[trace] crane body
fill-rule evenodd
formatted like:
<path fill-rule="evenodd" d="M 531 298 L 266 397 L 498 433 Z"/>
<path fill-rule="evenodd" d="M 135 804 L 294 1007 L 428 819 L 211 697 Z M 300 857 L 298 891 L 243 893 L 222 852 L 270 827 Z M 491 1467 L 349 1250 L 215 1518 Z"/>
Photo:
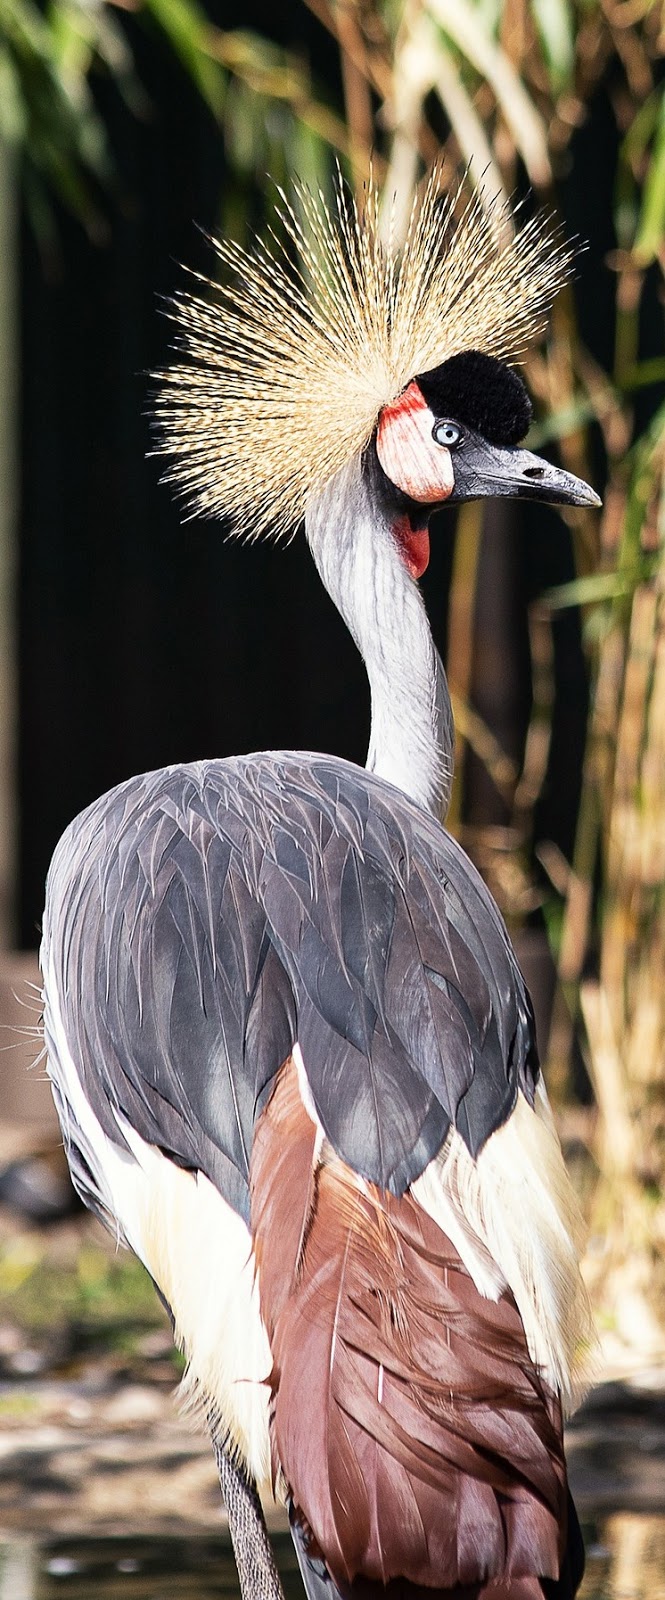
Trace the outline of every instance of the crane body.
<path fill-rule="evenodd" d="M 58 904 L 62 938 L 45 937 L 46 1036 L 70 1165 L 81 1193 L 142 1258 L 171 1309 L 195 1379 L 215 1407 L 252 1477 L 266 1491 L 271 1479 L 269 1409 L 273 1348 L 262 1261 L 274 1261 L 284 1289 L 297 1286 L 317 1232 L 295 1257 L 282 1247 L 282 1219 L 270 1220 L 281 1180 L 290 1223 L 304 1242 L 311 1205 L 304 1175 L 320 1191 L 316 1210 L 353 1221 L 380 1288 L 380 1243 L 394 1273 L 388 1240 L 419 1227 L 426 1263 L 436 1236 L 446 1269 L 466 1291 L 449 1320 L 465 1319 L 464 1354 L 455 1353 L 453 1384 L 438 1351 L 439 1403 L 450 1402 L 457 1430 L 477 1425 L 463 1383 L 465 1361 L 486 1380 L 494 1332 L 512 1317 L 514 1349 L 505 1359 L 524 1388 L 524 1419 L 510 1383 L 505 1411 L 491 1409 L 507 1455 L 497 1473 L 520 1475 L 511 1459 L 511 1427 L 525 1426 L 537 1464 L 553 1431 L 557 1382 L 569 1380 L 574 1358 L 568 1334 L 577 1263 L 549 1186 L 562 1179 L 557 1141 L 539 1116 L 538 1077 L 526 991 L 494 903 L 459 847 L 428 817 L 382 782 L 326 757 L 261 756 L 173 769 L 128 782 L 92 807 L 64 837 L 54 860 L 48 893 Z M 518 1281 L 523 1314 L 506 1304 L 507 1273 L 491 1244 L 498 1237 L 509 1258 L 524 1256 Z M 550 1474 L 550 1541 L 562 1515 L 563 1467 Z M 297 1409 L 308 1432 L 327 1406 L 304 1395 Z M 470 1297 L 480 1322 L 479 1349 L 469 1352 Z M 542 1254 L 542 1273 L 529 1280 L 525 1261 L 536 1250 Z M 477 1183 L 476 1216 L 463 1197 L 472 1173 Z M 346 1200 L 339 1208 L 322 1191 L 337 1181 Z M 484 1476 L 489 1434 L 479 1455 L 480 1483 Z M 538 1367 L 529 1354 L 524 1328 L 530 1327 Z M 510 1132 L 506 1156 L 500 1150 L 501 1128 Z M 366 1314 L 357 1341 L 366 1345 Z"/>
<path fill-rule="evenodd" d="M 180 477 L 199 495 L 247 509 L 250 448 L 242 425 L 252 379 L 266 459 L 254 491 L 265 515 L 292 515 L 307 471 L 306 534 L 320 574 L 364 657 L 371 687 L 372 721 L 367 772 L 328 755 L 270 752 L 166 768 L 122 783 L 73 821 L 57 848 L 49 873 L 42 953 L 48 1061 L 73 1180 L 84 1200 L 143 1260 L 169 1310 L 214 1437 L 226 1495 L 240 1482 L 256 1551 L 264 1533 L 255 1487 L 285 1502 L 309 1598 L 439 1592 L 463 1600 L 569 1600 L 580 1578 L 578 1531 L 567 1488 L 561 1414 L 581 1384 L 591 1325 L 579 1267 L 579 1220 L 539 1071 L 530 1002 L 500 914 L 477 872 L 442 826 L 452 777 L 452 717 L 446 680 L 415 580 L 427 562 L 430 510 L 444 502 L 503 492 L 577 504 L 596 502 L 586 485 L 517 447 L 531 413 L 522 381 L 488 349 L 455 350 L 428 364 L 404 349 L 381 404 L 378 365 L 400 328 L 392 277 L 392 316 L 375 337 L 369 429 L 359 397 L 370 363 L 351 381 L 333 349 L 345 416 L 332 409 L 314 471 L 297 360 L 289 370 L 282 328 L 280 384 L 251 369 L 252 338 L 232 323 L 245 302 L 235 289 L 218 327 L 208 303 L 186 301 L 181 318 L 208 365 L 183 369 L 164 401 L 167 437 L 177 450 Z M 374 236 L 357 220 L 340 265 L 346 323 L 369 279 Z M 280 276 L 262 260 L 243 292 L 257 314 Z M 255 1583 L 234 1538 L 245 1600 L 277 1591 L 267 1562 Z M 211 431 L 211 383 L 230 409 L 221 462 Z M 315 310 L 309 328 L 332 344 L 332 311 Z M 356 237 L 360 265 L 348 290 L 348 251 Z M 325 216 L 318 219 L 318 246 L 333 249 Z M 419 354 L 433 347 L 416 327 Z"/>

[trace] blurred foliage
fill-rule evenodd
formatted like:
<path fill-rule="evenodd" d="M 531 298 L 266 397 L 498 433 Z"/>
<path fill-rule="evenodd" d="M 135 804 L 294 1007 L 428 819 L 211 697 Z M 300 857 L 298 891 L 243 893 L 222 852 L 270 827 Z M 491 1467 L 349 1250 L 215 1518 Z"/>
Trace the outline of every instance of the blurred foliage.
<path fill-rule="evenodd" d="M 104 66 L 114 77 L 121 91 L 137 111 L 141 108 L 141 94 L 127 41 L 111 9 L 103 4 L 61 3 L 43 10 L 31 0 L 0 0 L 0 136 L 23 156 L 22 175 L 27 205 L 36 230 L 42 235 L 50 228 L 50 191 L 87 222 L 92 233 L 102 225 L 96 197 L 97 188 L 111 182 L 112 163 L 104 124 L 96 108 L 89 81 L 93 67 Z"/>
<path fill-rule="evenodd" d="M 345 122 L 313 90 L 305 60 L 248 31 L 215 28 L 196 0 L 60 0 L 52 0 L 43 8 L 31 0 L 0 0 L 0 136 L 20 157 L 20 173 L 30 217 L 40 239 L 49 239 L 53 225 L 53 195 L 80 219 L 94 239 L 105 239 L 104 193 L 115 184 L 116 175 L 106 127 L 95 98 L 95 85 L 105 73 L 136 117 L 148 117 L 152 107 L 138 75 L 123 12 L 138 12 L 145 27 L 160 35 L 181 64 L 223 132 L 229 162 L 241 175 L 264 178 L 268 169 L 274 179 L 284 178 L 292 162 L 309 182 L 321 177 L 321 150 L 347 150 Z"/>
<path fill-rule="evenodd" d="M 140 1329 L 163 1325 L 164 1315 L 155 1296 L 153 1284 L 140 1262 L 128 1252 L 114 1253 L 112 1243 L 86 1229 L 81 1239 L 81 1230 L 72 1225 L 43 1236 L 34 1230 L 8 1234 L 0 1239 L 0 1321 L 15 1321 L 25 1330 L 49 1332 L 73 1324 L 90 1334 L 98 1327 L 107 1338 L 115 1332 L 120 1339 L 130 1326 Z"/>
<path fill-rule="evenodd" d="M 469 506 L 460 519 L 451 602 L 449 663 L 462 755 L 466 741 L 483 761 L 511 815 L 497 849 L 486 839 L 483 864 L 506 910 L 519 920 L 541 899 L 560 977 L 551 1041 L 552 1078 L 561 1099 L 570 1096 L 571 1053 L 579 1028 L 599 1113 L 590 1144 L 599 1174 L 596 1213 L 605 1241 L 595 1278 L 610 1321 L 620 1303 L 619 1276 L 632 1271 L 637 1300 L 644 1308 L 665 1231 L 665 580 L 663 491 L 665 410 L 637 404 L 665 380 L 665 353 L 640 349 L 645 295 L 662 297 L 665 262 L 665 14 L 656 0 L 303 0 L 333 41 L 339 56 L 343 106 L 314 83 L 305 56 L 245 30 L 216 28 L 196 0 L 56 0 L 41 9 L 31 0 L 0 0 L 0 133 L 17 150 L 33 222 L 46 230 L 52 191 L 94 231 L 102 229 L 104 188 L 113 182 L 113 161 L 94 89 L 100 73 L 108 75 L 137 117 L 147 110 L 122 14 L 123 6 L 173 50 L 221 129 L 231 171 L 260 184 L 295 170 L 310 184 L 327 183 L 334 154 L 359 191 L 371 157 L 405 218 L 421 174 L 442 151 L 451 175 L 467 166 L 471 180 L 492 196 L 531 184 L 538 199 L 556 203 L 556 184 L 568 172 L 571 143 L 601 82 L 610 99 L 619 147 L 607 268 L 616 283 L 612 368 L 602 369 L 580 340 L 572 290 L 559 298 L 546 344 L 529 355 L 526 373 L 539 410 L 531 441 L 555 446 L 566 468 L 593 480 L 601 446 L 608 476 L 604 510 L 567 512 L 576 554 L 578 579 L 546 597 L 531 619 L 533 710 L 522 769 L 518 770 L 469 704 L 472 627 L 482 512 Z M 573 863 L 545 843 L 538 853 L 551 890 L 539 891 L 531 868 L 534 810 L 547 771 L 553 696 L 552 614 L 573 603 L 583 607 L 592 689 L 582 800 Z M 224 219 L 235 231 L 244 228 L 242 205 Z M 652 419 L 641 433 L 636 420 L 650 411 Z"/>

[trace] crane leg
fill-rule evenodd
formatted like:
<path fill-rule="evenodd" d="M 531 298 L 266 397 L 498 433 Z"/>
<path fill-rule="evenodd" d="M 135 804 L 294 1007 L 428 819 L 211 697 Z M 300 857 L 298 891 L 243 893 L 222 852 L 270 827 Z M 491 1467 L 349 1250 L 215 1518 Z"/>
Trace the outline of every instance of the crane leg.
<path fill-rule="evenodd" d="M 267 1530 L 260 1500 L 254 1483 L 213 1429 L 212 1439 L 222 1494 L 227 1510 L 230 1532 L 238 1573 L 242 1600 L 284 1600 L 283 1592 Z"/>

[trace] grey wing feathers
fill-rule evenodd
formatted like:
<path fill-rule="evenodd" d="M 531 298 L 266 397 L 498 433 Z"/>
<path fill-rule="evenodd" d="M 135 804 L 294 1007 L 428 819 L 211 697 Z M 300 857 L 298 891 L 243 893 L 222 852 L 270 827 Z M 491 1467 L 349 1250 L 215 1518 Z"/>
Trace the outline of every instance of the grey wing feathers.
<path fill-rule="evenodd" d="M 420 1174 L 454 1123 L 474 1155 L 511 1111 L 519 1085 L 531 1099 L 537 1068 L 528 997 L 497 908 L 461 849 L 436 823 L 391 786 L 338 759 L 317 756 L 261 755 L 173 768 L 132 780 L 105 796 L 74 822 L 58 846 L 49 875 L 44 934 L 70 1049 L 99 1122 L 110 1137 L 122 1143 L 116 1113 L 182 1165 L 204 1170 L 234 1207 L 247 1215 L 247 1185 L 254 1124 L 279 1067 L 298 1039 L 319 1118 L 336 1151 L 362 1175 L 399 1194 Z"/>

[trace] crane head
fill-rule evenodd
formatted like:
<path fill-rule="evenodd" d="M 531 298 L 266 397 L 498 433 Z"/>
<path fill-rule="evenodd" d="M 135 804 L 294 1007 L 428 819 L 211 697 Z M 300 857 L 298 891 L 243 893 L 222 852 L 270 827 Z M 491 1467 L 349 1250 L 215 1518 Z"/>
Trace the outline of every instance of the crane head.
<path fill-rule="evenodd" d="M 475 191 L 460 209 L 461 192 L 442 200 L 440 171 L 435 169 L 412 211 L 404 242 L 396 242 L 371 175 L 362 209 L 347 195 L 340 178 L 332 205 L 297 184 L 293 203 L 280 194 L 281 244 L 275 234 L 248 252 L 229 240 L 213 241 L 225 273 L 218 286 L 199 279 L 194 291 L 178 295 L 171 309 L 184 359 L 160 377 L 154 415 L 158 433 L 157 451 L 170 458 L 166 476 L 184 494 L 193 511 L 225 517 L 244 536 L 291 533 L 339 472 L 374 448 L 388 479 L 413 504 L 428 505 L 492 494 L 517 494 L 571 504 L 597 504 L 592 490 L 515 447 L 529 425 L 530 406 L 522 381 L 508 366 L 543 328 L 551 301 L 570 275 L 573 253 L 547 219 L 535 217 L 516 230 L 513 217 Z"/>
<path fill-rule="evenodd" d="M 512 497 L 563 505 L 599 506 L 599 496 L 583 481 L 518 445 L 529 429 L 533 411 L 525 385 L 517 373 L 500 360 L 474 349 L 458 354 L 410 382 L 396 401 L 383 408 L 377 424 L 375 450 L 383 474 L 400 496 L 396 525 L 411 573 L 420 576 L 428 547 L 422 536 L 431 512 L 444 504 L 488 497 Z"/>

